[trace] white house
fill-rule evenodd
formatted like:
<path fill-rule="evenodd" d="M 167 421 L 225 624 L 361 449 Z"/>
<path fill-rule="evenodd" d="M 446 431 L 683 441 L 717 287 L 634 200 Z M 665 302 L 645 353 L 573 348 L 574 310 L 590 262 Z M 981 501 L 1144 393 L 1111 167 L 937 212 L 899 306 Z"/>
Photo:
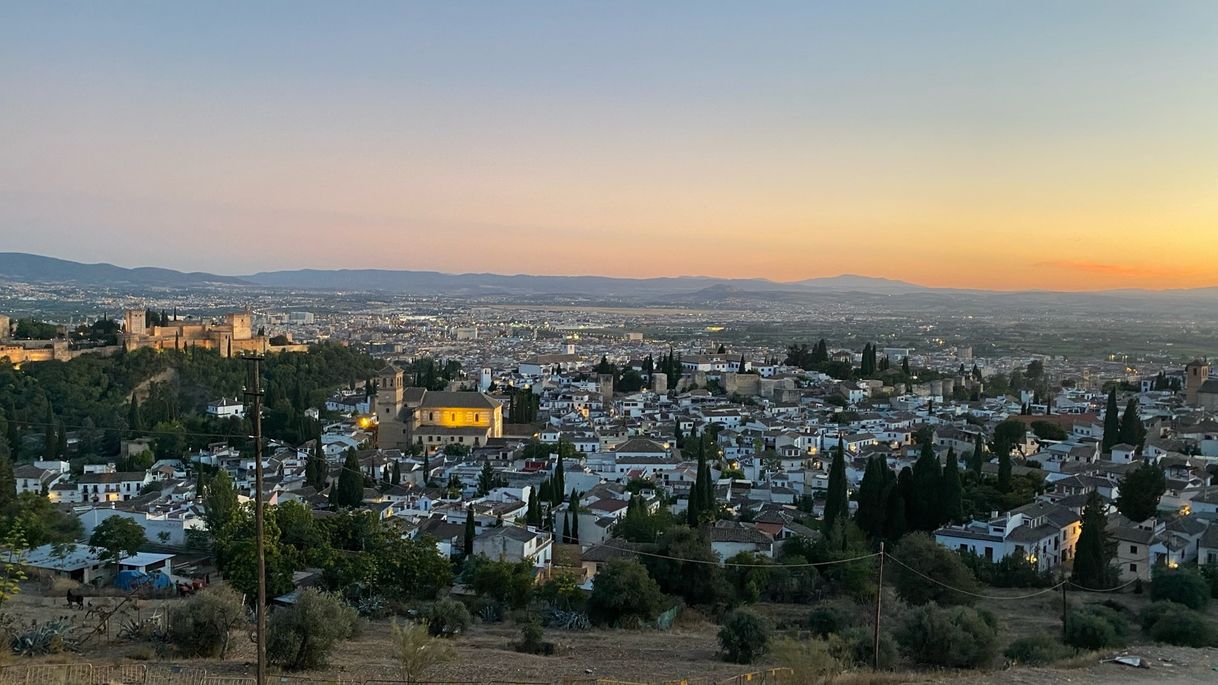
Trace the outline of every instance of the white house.
<path fill-rule="evenodd" d="M 537 568 L 549 568 L 552 558 L 552 535 L 548 533 L 514 525 L 486 528 L 476 536 L 473 542 L 473 554 L 485 556 L 491 559 L 512 562 L 529 561 Z"/>
<path fill-rule="evenodd" d="M 90 502 L 107 502 L 126 501 L 138 496 L 143 486 L 153 481 L 150 474 L 143 471 L 135 472 L 118 472 L 84 473 L 77 478 L 76 483 L 83 501 Z"/>
<path fill-rule="evenodd" d="M 169 511 L 157 513 L 116 509 L 112 507 L 92 507 L 78 514 L 87 538 L 102 521 L 114 516 L 120 516 L 131 520 L 140 525 L 148 541 L 173 546 L 185 546 L 187 542 L 187 533 L 191 530 L 206 531 L 206 524 L 199 512 L 192 506 L 186 506 Z"/>
<path fill-rule="evenodd" d="M 998 561 L 1012 555 L 1024 558 L 1034 563 L 1043 571 L 1050 570 L 1073 558 L 1074 550 L 1081 527 L 1078 515 L 1066 508 L 1043 502 L 1034 502 L 985 521 L 977 520 L 961 526 L 947 526 L 934 531 L 935 540 L 945 547 L 962 552 L 970 552 L 989 561 Z"/>
<path fill-rule="evenodd" d="M 219 418 L 244 418 L 245 414 L 245 406 L 235 398 L 222 398 L 208 404 L 206 410 L 207 414 Z"/>
<path fill-rule="evenodd" d="M 750 524 L 731 521 L 719 521 L 708 529 L 708 534 L 712 548 L 722 562 L 739 553 L 746 552 L 768 557 L 773 557 L 775 544 L 774 539 Z"/>

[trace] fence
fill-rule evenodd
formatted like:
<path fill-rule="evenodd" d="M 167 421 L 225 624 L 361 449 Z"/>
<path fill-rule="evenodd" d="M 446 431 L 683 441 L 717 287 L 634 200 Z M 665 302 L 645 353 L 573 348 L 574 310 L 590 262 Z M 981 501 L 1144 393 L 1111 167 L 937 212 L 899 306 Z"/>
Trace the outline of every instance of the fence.
<path fill-rule="evenodd" d="M 201 668 L 169 666 L 155 666 L 151 668 L 144 664 L 117 664 L 95 665 L 87 663 L 68 664 L 37 664 L 0 667 L 0 685 L 256 685 L 253 677 L 212 674 Z M 742 674 L 718 681 L 702 678 L 667 680 L 657 685 L 785 685 L 792 682 L 792 669 L 779 668 Z M 553 682 L 515 680 L 507 681 L 433 681 L 419 682 L 414 685 L 649 685 L 645 683 L 600 679 L 579 679 L 569 678 Z M 276 685 L 404 685 L 401 681 L 334 678 L 313 678 L 285 675 L 270 675 L 267 682 Z"/>
<path fill-rule="evenodd" d="M 776 685 L 792 682 L 794 673 L 792 669 L 786 668 L 776 668 L 743 674 L 721 681 L 721 685 Z"/>

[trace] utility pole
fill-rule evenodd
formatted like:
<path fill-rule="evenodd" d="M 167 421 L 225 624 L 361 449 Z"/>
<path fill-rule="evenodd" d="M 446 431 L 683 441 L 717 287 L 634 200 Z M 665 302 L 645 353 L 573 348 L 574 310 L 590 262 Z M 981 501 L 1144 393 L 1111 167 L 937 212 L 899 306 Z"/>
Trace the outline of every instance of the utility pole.
<path fill-rule="evenodd" d="M 1061 616 L 1063 631 L 1064 633 L 1068 612 L 1067 589 L 1067 583 L 1063 571 L 1061 586 L 1061 593 L 1062 603 Z"/>
<path fill-rule="evenodd" d="M 881 603 L 883 587 L 883 577 L 885 553 L 884 541 L 880 541 L 877 587 L 875 610 L 875 620 L 873 640 L 874 658 L 873 668 L 878 672 L 880 669 L 880 638 L 881 616 Z"/>
<path fill-rule="evenodd" d="M 257 660 L 256 681 L 257 685 L 266 685 L 266 590 L 264 524 L 263 446 L 262 442 L 261 407 L 263 394 L 260 382 L 260 363 L 265 358 L 257 354 L 243 357 L 250 364 L 252 371 L 252 378 L 245 394 L 252 411 L 254 450 L 255 458 L 255 526 L 258 588 L 257 593 L 257 619 L 256 626 Z"/>

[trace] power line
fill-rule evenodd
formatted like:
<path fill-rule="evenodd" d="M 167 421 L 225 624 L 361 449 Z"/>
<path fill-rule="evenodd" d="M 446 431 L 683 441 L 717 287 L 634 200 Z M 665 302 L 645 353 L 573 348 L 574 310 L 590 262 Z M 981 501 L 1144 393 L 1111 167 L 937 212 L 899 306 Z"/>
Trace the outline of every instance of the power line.
<path fill-rule="evenodd" d="M 1087 587 L 1076 583 L 1072 581 L 1064 581 L 1068 584 L 1076 589 L 1087 592 L 1098 593 L 1106 593 L 1115 592 L 1123 589 L 1135 584 L 1141 580 L 1140 578 L 1136 578 L 1121 585 L 1111 588 L 1100 589 Z"/>
<path fill-rule="evenodd" d="M 615 546 L 603 542 L 593 546 L 600 546 L 615 550 L 638 555 L 687 563 L 710 565 L 721 567 L 748 568 L 764 568 L 768 569 L 781 568 L 804 568 L 828 566 L 859 561 L 877 557 L 882 554 L 878 552 L 847 559 L 818 562 L 808 562 L 796 564 L 753 564 L 721 562 L 701 559 L 691 559 Z"/>
<path fill-rule="evenodd" d="M 994 600 L 1021 600 L 1039 596 L 1055 591 L 1063 585 L 1065 581 L 1039 591 L 1025 595 L 1009 596 L 986 595 L 955 587 L 918 571 L 889 553 L 884 553 L 888 559 L 900 565 L 909 571 L 922 578 L 950 590 L 966 595 L 983 599 Z"/>

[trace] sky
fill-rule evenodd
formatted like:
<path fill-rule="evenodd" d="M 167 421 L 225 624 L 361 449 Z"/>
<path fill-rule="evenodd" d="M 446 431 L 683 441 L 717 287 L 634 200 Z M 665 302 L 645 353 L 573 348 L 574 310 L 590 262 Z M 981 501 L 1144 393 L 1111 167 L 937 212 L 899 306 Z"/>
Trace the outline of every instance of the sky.
<path fill-rule="evenodd" d="M 1218 2 L 1125 0 L 850 2 L 405 2 L 313 3 L 293 2 L 8 2 L 0 11 L 0 251 L 34 252 L 74 260 L 238 274 L 286 268 L 383 268 L 647 277 L 690 274 L 794 280 L 852 272 L 947 287 L 1074 290 L 1218 286 Z"/>

